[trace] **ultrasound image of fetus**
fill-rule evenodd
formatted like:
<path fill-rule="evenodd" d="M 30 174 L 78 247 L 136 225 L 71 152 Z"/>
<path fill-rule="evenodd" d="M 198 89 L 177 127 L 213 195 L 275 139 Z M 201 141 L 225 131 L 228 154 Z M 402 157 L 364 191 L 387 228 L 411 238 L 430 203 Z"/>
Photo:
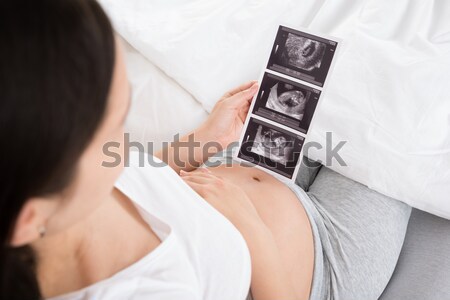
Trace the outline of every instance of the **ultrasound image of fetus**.
<path fill-rule="evenodd" d="M 276 83 L 270 90 L 270 91 L 266 105 L 267 108 L 274 110 L 286 115 L 294 118 L 300 121 L 303 119 L 306 105 L 307 101 L 307 98 L 304 91 L 296 90 L 291 84 Z"/>
<path fill-rule="evenodd" d="M 311 71 L 316 68 L 320 68 L 324 54 L 327 46 L 323 43 L 306 38 L 297 36 L 293 34 L 289 33 L 286 42 L 284 51 L 281 57 L 284 62 L 290 65 L 307 71 Z"/>
<path fill-rule="evenodd" d="M 286 165 L 293 150 L 294 142 L 294 138 L 270 128 L 263 127 L 263 126 L 259 124 L 251 152 L 261 155 L 273 161 L 281 164 Z"/>

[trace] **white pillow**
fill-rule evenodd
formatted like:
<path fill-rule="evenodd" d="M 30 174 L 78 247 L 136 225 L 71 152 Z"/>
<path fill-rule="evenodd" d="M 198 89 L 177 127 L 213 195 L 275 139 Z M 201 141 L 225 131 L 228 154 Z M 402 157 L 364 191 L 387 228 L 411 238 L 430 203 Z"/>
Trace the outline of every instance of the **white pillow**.
<path fill-rule="evenodd" d="M 128 76 L 132 90 L 132 101 L 128 117 L 126 123 L 126 132 L 130 134 L 130 141 L 141 143 L 147 152 L 160 150 L 163 142 L 172 142 L 175 134 L 183 135 L 193 130 L 206 119 L 208 115 L 204 108 L 187 92 L 172 79 L 155 66 L 126 42 L 124 42 L 125 48 L 125 54 Z M 138 150 L 134 148 L 130 150 Z"/>
<path fill-rule="evenodd" d="M 174 1 L 122 0 L 99 0 L 114 22 L 116 31 L 134 47 L 168 75 L 174 79 L 198 100 L 209 112 L 223 93 L 247 80 L 257 79 L 262 66 L 266 60 L 279 23 L 293 21 L 305 25 L 312 17 L 311 12 L 317 9 L 319 4 L 316 0 L 299 1 L 289 0 L 272 1 L 266 0 L 235 0 L 231 1 L 215 0 L 180 0 Z"/>
<path fill-rule="evenodd" d="M 224 91 L 244 81 L 257 78 L 266 62 L 279 23 L 305 27 L 341 38 L 344 42 L 333 73 L 329 77 L 329 84 L 307 139 L 325 145 L 325 131 L 333 132 L 333 142 L 348 141 L 339 153 L 349 166 L 333 164 L 331 168 L 382 193 L 439 216 L 450 218 L 450 28 L 450 1 L 392 1 L 384 0 L 354 1 L 336 0 L 322 1 L 310 0 L 294 1 L 194 0 L 177 1 L 117 0 L 102 0 L 103 5 L 114 21 L 117 31 L 140 52 L 188 91 L 209 110 Z M 311 151 L 308 157 L 326 161 L 326 151 Z"/>

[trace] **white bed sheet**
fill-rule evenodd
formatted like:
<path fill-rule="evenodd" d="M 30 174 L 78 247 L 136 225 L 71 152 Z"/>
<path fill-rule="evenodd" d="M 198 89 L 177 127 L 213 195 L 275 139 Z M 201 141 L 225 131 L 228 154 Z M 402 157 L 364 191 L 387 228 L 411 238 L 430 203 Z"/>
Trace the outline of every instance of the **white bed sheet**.
<path fill-rule="evenodd" d="M 219 96 L 228 89 L 244 81 L 257 78 L 265 61 L 279 23 L 305 27 L 342 38 L 344 43 L 328 88 L 308 139 L 326 145 L 325 132 L 332 131 L 335 143 L 341 140 L 348 141 L 340 153 L 348 166 L 333 164 L 331 168 L 382 193 L 439 216 L 450 219 L 450 83 L 450 1 L 380 0 L 355 1 L 345 0 L 281 0 L 276 2 L 267 0 L 180 0 L 174 1 L 122 0 L 100 0 L 113 20 L 117 31 L 144 56 L 166 73 L 154 87 L 165 94 L 163 82 L 169 75 L 209 111 Z M 151 127 L 158 136 L 159 131 L 174 132 L 180 128 L 194 128 L 186 124 L 193 118 L 184 113 L 185 120 L 170 121 L 175 115 L 170 112 L 165 116 L 156 116 Z M 147 110 L 158 109 L 153 114 L 159 114 L 165 106 L 170 110 L 174 107 L 154 102 Z M 326 151 L 309 152 L 309 157 L 325 161 Z M 129 122 L 138 123 L 146 121 L 140 112 L 139 117 Z M 193 99 L 180 92 L 190 103 L 185 107 L 193 105 Z M 171 80 L 170 86 L 180 87 Z"/>

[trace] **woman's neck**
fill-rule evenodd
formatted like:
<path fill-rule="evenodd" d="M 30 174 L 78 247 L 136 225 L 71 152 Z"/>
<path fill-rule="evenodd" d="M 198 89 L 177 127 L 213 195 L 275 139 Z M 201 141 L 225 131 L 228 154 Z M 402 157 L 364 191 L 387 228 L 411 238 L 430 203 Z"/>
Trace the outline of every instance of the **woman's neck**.
<path fill-rule="evenodd" d="M 148 225 L 141 217 L 135 207 L 128 198 L 119 191 L 115 189 L 111 196 L 98 209 L 81 221 L 64 232 L 43 238 L 33 245 L 38 257 L 38 265 L 37 274 L 43 296 L 47 298 L 78 290 L 110 277 L 119 271 L 139 260 L 159 245 L 160 241 Z"/>

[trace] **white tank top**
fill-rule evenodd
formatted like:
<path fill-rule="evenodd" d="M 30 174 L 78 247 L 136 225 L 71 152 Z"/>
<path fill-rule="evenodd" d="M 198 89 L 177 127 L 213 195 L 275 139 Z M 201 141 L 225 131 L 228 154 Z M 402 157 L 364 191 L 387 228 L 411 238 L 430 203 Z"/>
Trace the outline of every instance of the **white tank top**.
<path fill-rule="evenodd" d="M 168 166 L 160 167 L 149 166 L 148 158 L 160 163 L 159 159 L 134 151 L 130 155 L 130 166 L 126 168 L 115 185 L 135 204 L 143 218 L 162 241 L 160 245 L 140 260 L 109 278 L 75 292 L 52 298 L 50 300 L 70 300 L 89 299 L 104 300 L 108 299 L 159 300 L 234 300 L 245 299 L 249 291 L 251 274 L 251 262 L 248 248 L 241 234 L 229 221 L 197 194 Z M 139 167 L 139 156 L 146 162 Z"/>

